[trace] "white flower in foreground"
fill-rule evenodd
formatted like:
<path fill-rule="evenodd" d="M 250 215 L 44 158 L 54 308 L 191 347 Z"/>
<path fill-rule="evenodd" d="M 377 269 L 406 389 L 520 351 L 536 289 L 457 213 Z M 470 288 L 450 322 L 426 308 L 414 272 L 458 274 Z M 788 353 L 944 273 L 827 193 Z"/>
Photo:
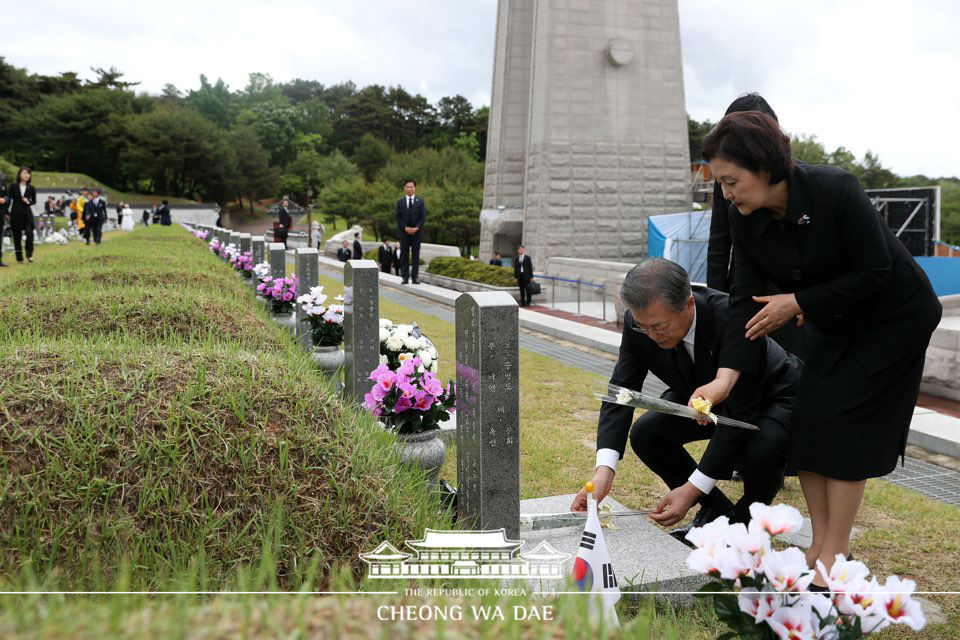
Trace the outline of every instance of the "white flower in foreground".
<path fill-rule="evenodd" d="M 391 320 L 384 318 L 379 318 L 379 327 L 388 329 L 394 326 Z M 336 300 L 342 301 L 342 296 L 337 296 Z"/>
<path fill-rule="evenodd" d="M 717 541 L 712 544 L 693 550 L 687 558 L 686 563 L 691 570 L 701 573 L 708 574 L 720 574 L 724 565 L 736 561 L 735 556 L 739 556 L 739 552 L 727 546 L 720 541 Z"/>
<path fill-rule="evenodd" d="M 694 528 L 687 532 L 685 538 L 699 548 L 710 546 L 718 542 L 725 544 L 726 535 L 730 525 L 728 517 L 722 516 L 702 527 Z"/>
<path fill-rule="evenodd" d="M 633 398 L 632 394 L 628 390 L 621 388 L 616 395 L 616 402 L 623 404 L 631 402 Z"/>
<path fill-rule="evenodd" d="M 738 595 L 738 604 L 741 611 L 754 617 L 755 621 L 758 623 L 762 622 L 768 618 L 781 606 L 782 595 L 777 592 L 765 588 L 762 592 L 753 587 L 743 589 Z"/>
<path fill-rule="evenodd" d="M 381 326 L 379 330 L 379 338 L 380 342 L 386 341 L 390 336 L 389 330 Z"/>
<path fill-rule="evenodd" d="M 818 560 L 816 564 L 819 570 L 831 592 L 837 593 L 846 592 L 848 585 L 863 583 L 869 574 L 869 570 L 864 563 L 856 560 L 848 560 L 841 554 L 837 554 L 832 568 L 828 573 L 822 562 Z"/>
<path fill-rule="evenodd" d="M 726 537 L 726 542 L 742 553 L 748 555 L 753 569 L 758 569 L 762 558 L 771 550 L 769 534 L 763 529 L 759 527 L 747 527 L 740 523 L 734 523 L 728 530 Z"/>
<path fill-rule="evenodd" d="M 382 364 L 388 364 L 388 357 L 387 355 L 381 354 L 379 358 L 379 363 Z"/>
<path fill-rule="evenodd" d="M 836 595 L 835 601 L 838 611 L 844 615 L 855 615 L 861 619 L 861 628 L 865 631 L 875 632 L 891 624 L 880 612 L 874 609 L 875 593 L 879 586 L 875 579 L 855 581 L 848 583 L 845 591 Z"/>
<path fill-rule="evenodd" d="M 422 364 L 426 367 L 430 366 L 433 360 L 431 356 L 425 350 L 421 350 L 417 352 L 417 356 L 421 359 Z"/>
<path fill-rule="evenodd" d="M 839 634 L 837 627 L 833 624 L 822 626 L 822 621 L 834 614 L 833 607 L 833 603 L 830 598 L 822 594 L 812 594 L 804 596 L 810 606 L 811 616 L 811 621 L 815 633 L 814 637 L 820 640 L 838 640 Z"/>
<path fill-rule="evenodd" d="M 410 336 L 406 336 L 403 340 L 403 344 L 409 351 L 414 352 L 420 348 L 420 344 L 418 339 L 414 337 Z"/>
<path fill-rule="evenodd" d="M 919 603 L 910 597 L 916 586 L 914 581 L 907 579 L 903 579 L 891 574 L 883 585 L 877 585 L 874 593 L 873 610 L 887 621 L 897 624 L 904 624 L 916 631 L 922 629 L 926 622 Z"/>
<path fill-rule="evenodd" d="M 390 336 L 385 342 L 385 345 L 388 350 L 394 352 L 398 352 L 403 348 L 403 344 L 402 340 L 394 336 Z"/>
<path fill-rule="evenodd" d="M 789 606 L 779 607 L 766 621 L 769 626 L 780 639 L 787 640 L 816 640 L 816 633 L 811 620 L 811 611 L 809 603 L 801 601 Z"/>
<path fill-rule="evenodd" d="M 755 519 L 759 526 L 768 532 L 771 536 L 798 531 L 802 526 L 803 521 L 800 512 L 792 506 L 781 504 L 770 506 L 757 502 L 750 505 L 751 525 Z"/>
<path fill-rule="evenodd" d="M 805 591 L 814 577 L 814 573 L 808 569 L 804 553 L 795 547 L 791 547 L 783 551 L 772 551 L 764 555 L 760 565 L 760 570 L 771 583 L 774 589 L 781 592 L 790 592 Z"/>

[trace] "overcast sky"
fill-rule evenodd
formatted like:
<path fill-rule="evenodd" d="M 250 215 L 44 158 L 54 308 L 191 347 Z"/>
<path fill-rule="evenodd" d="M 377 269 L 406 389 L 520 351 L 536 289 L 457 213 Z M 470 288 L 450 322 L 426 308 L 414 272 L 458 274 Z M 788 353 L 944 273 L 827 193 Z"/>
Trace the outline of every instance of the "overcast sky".
<path fill-rule="evenodd" d="M 299 77 L 331 84 L 350 79 L 358 84 L 400 84 L 435 101 L 444 95 L 463 94 L 476 105 L 489 103 L 497 0 L 270 0 L 130 2 L 126 0 L 35 0 L 14 18 L 17 27 L 6 29 L 0 43 L 0 52 L 9 62 L 46 75 L 72 69 L 90 78 L 89 67 L 118 67 L 143 89 L 156 94 L 168 81 L 181 89 L 197 88 L 200 72 L 214 80 L 221 76 L 234 90 L 244 87 L 249 71 L 268 72 L 277 82 Z M 770 101 L 788 132 L 814 134 L 830 149 L 842 144 L 860 157 L 870 148 L 898 174 L 960 175 L 960 151 L 952 147 L 960 140 L 960 3 L 953 0 L 881 0 L 725 1 L 679 0 L 687 110 L 693 118 L 717 120 L 733 97 L 748 91 L 759 91 Z M 94 40 L 79 38 L 83 25 L 96 28 Z"/>

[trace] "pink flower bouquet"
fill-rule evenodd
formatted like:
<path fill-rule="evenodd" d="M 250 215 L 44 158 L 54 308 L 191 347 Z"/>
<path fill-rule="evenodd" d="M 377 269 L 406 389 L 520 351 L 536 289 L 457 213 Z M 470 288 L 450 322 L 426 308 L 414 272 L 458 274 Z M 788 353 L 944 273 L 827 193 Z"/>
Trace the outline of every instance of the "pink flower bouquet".
<path fill-rule="evenodd" d="M 370 374 L 370 380 L 374 382 L 373 388 L 365 396 L 364 406 L 398 434 L 411 434 L 437 428 L 440 422 L 448 419 L 455 406 L 455 390 L 452 382 L 445 387 L 433 373 L 424 367 L 419 358 L 415 357 L 405 360 L 395 372 L 386 364 L 382 364 Z"/>
<path fill-rule="evenodd" d="M 285 313 L 289 313 L 293 311 L 297 285 L 297 276 L 280 278 L 274 278 L 271 276 L 266 276 L 257 287 L 258 295 L 272 303 L 272 312 L 278 314 Z"/>
<path fill-rule="evenodd" d="M 252 251 L 248 251 L 241 253 L 237 252 L 231 257 L 230 261 L 235 270 L 243 274 L 247 278 L 252 277 L 253 262 Z"/>

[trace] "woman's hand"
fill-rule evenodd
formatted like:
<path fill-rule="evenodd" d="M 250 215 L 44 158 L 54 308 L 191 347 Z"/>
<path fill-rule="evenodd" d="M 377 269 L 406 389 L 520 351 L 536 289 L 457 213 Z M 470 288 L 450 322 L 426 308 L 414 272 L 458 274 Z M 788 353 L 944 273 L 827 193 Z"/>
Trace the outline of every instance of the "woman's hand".
<path fill-rule="evenodd" d="M 766 304 L 746 325 L 746 337 L 751 340 L 762 337 L 781 327 L 789 321 L 803 313 L 796 301 L 795 294 L 780 294 L 769 296 L 753 296 L 753 301 Z"/>
<path fill-rule="evenodd" d="M 739 371 L 724 368 L 720 368 L 717 373 L 717 377 L 711 382 L 696 389 L 691 396 L 688 402 L 688 406 L 693 407 L 693 400 L 696 398 L 702 398 L 709 401 L 713 407 L 715 407 L 726 400 L 739 377 Z M 701 419 L 695 419 L 701 425 L 707 425 L 712 422 L 705 416 Z"/>

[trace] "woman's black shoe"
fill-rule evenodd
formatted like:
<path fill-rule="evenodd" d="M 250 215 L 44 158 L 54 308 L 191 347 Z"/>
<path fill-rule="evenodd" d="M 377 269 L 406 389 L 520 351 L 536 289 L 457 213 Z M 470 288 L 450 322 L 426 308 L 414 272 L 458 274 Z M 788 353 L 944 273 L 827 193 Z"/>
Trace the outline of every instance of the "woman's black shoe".
<path fill-rule="evenodd" d="M 830 591 L 828 587 L 824 586 L 816 585 L 811 583 L 808 587 L 808 592 L 819 593 L 826 593 Z"/>

